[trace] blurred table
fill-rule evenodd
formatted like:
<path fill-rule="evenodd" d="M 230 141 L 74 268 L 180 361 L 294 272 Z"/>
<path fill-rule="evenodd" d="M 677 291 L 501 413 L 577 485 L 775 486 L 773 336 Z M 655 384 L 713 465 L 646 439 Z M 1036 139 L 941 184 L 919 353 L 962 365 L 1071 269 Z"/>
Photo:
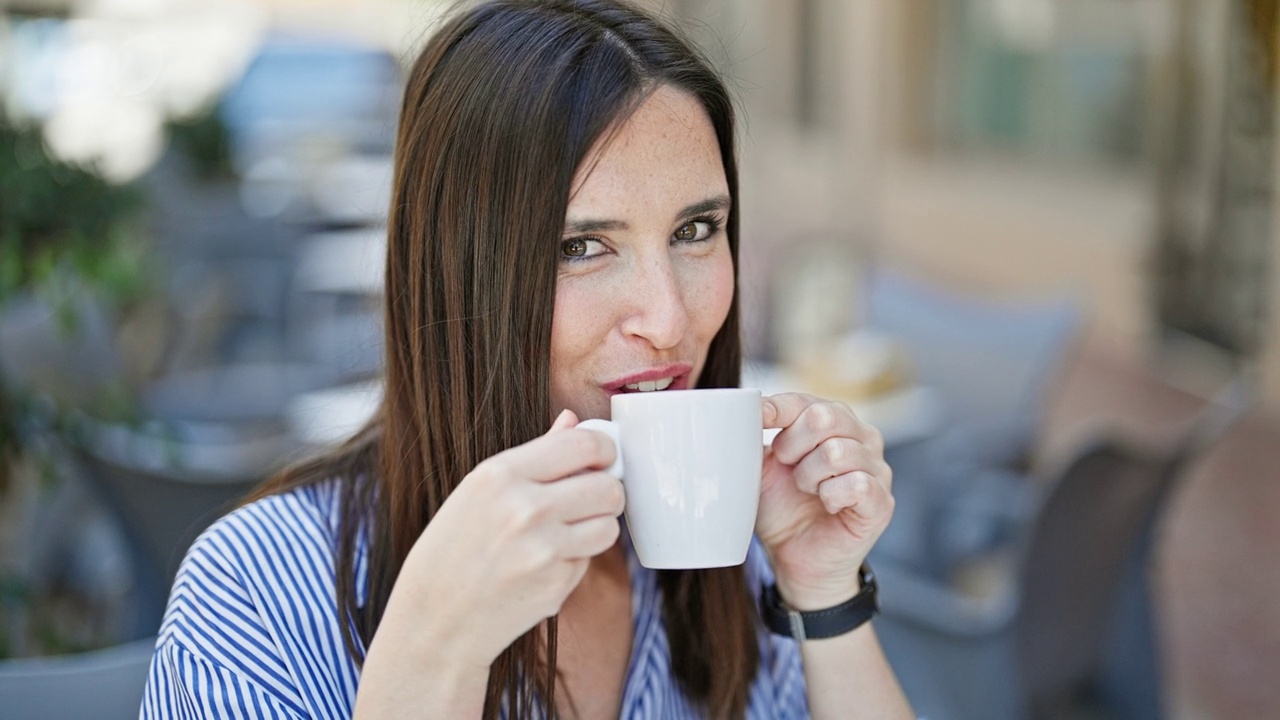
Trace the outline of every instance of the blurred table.
<path fill-rule="evenodd" d="M 868 398 L 827 398 L 845 402 L 861 420 L 875 427 L 882 433 L 887 448 L 927 438 L 938 432 L 942 425 L 943 417 L 942 401 L 937 391 L 929 386 L 911 383 Z M 760 389 L 766 396 L 782 392 L 807 392 L 804 382 L 777 365 L 747 360 L 743 366 L 742 386 Z"/>

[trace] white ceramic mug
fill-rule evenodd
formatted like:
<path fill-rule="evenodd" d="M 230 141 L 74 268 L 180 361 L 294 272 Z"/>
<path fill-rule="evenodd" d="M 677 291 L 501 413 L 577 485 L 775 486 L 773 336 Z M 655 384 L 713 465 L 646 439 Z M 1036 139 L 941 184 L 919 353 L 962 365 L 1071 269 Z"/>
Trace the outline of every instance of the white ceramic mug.
<path fill-rule="evenodd" d="M 639 562 L 647 568 L 674 569 L 724 567 L 744 563 L 752 536 L 758 506 L 763 457 L 761 392 L 753 389 L 699 389 L 620 394 L 611 397 L 612 421 L 588 419 L 577 427 L 603 431 L 614 440 L 619 458 L 608 471 L 623 479 L 626 497 L 625 519 Z"/>

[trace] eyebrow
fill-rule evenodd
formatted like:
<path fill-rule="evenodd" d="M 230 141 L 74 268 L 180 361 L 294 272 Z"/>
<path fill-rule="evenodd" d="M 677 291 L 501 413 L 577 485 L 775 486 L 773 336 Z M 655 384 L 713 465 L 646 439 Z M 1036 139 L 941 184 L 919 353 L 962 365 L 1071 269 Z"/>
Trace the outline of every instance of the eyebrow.
<path fill-rule="evenodd" d="M 565 234 L 571 234 L 629 229 L 629 225 L 625 221 L 606 219 L 584 219 L 568 221 L 565 228 Z M 731 200 L 728 195 L 719 195 L 697 202 L 685 207 L 676 214 L 677 220 L 714 211 L 725 211 L 731 206 Z"/>

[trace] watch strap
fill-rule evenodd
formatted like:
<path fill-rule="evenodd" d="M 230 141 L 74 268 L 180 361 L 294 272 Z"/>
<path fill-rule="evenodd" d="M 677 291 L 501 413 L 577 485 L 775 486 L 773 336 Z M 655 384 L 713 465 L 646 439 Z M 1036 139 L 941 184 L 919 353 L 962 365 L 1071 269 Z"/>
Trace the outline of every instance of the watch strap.
<path fill-rule="evenodd" d="M 802 642 L 807 639 L 820 639 L 833 637 L 847 633 L 868 622 L 879 612 L 876 580 L 869 566 L 864 563 L 860 570 L 860 591 L 851 599 L 833 607 L 814 611 L 800 611 L 790 608 L 781 597 L 775 584 L 763 587 L 761 599 L 762 620 L 771 632 Z"/>

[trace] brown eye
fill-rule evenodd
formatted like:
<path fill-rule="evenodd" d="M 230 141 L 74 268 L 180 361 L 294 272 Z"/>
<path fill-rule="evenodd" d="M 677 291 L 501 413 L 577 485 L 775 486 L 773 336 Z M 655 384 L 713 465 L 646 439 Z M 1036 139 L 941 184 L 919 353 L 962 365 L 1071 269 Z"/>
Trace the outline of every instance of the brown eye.
<path fill-rule="evenodd" d="M 566 240 L 562 243 L 562 254 L 569 257 L 582 257 L 586 256 L 588 249 L 586 240 L 579 238 L 575 238 Z"/>
<path fill-rule="evenodd" d="M 686 241 L 697 239 L 698 232 L 697 223 L 693 222 L 687 222 L 676 230 L 674 236 L 677 240 Z"/>

